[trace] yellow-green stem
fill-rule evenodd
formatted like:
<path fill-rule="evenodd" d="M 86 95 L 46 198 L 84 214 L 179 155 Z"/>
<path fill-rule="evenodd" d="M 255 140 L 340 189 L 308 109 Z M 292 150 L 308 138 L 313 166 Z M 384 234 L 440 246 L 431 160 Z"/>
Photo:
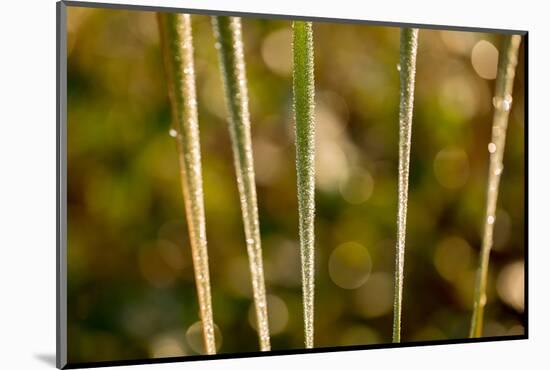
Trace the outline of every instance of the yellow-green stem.
<path fill-rule="evenodd" d="M 512 96 L 515 73 L 518 60 L 518 52 L 522 37 L 518 35 L 506 35 L 503 44 L 499 57 L 495 90 L 495 95 L 493 99 L 494 111 L 492 127 L 492 139 L 488 146 L 490 154 L 490 160 L 488 178 L 487 197 L 484 224 L 482 245 L 480 255 L 475 288 L 473 312 L 470 329 L 470 338 L 476 338 L 482 336 L 484 310 L 486 302 L 486 293 L 490 253 L 493 243 L 493 235 L 500 179 L 503 171 L 503 158 L 509 114 L 512 106 Z"/>
<path fill-rule="evenodd" d="M 296 158 L 299 217 L 299 232 L 302 268 L 303 299 L 305 344 L 307 348 L 313 348 L 314 344 L 314 230 L 315 204 L 315 135 L 314 102 L 315 89 L 314 80 L 314 62 L 313 31 L 311 22 L 294 21 L 293 26 L 293 90 L 295 121 Z"/>
<path fill-rule="evenodd" d="M 247 82 L 240 19 L 235 17 L 212 17 L 213 28 L 216 40 L 229 118 L 228 120 L 234 158 L 238 188 L 240 196 L 241 208 L 252 282 L 253 293 L 260 347 L 262 351 L 270 351 L 270 339 L 261 244 L 252 146 L 251 137 Z"/>
<path fill-rule="evenodd" d="M 209 274 L 202 178 L 200 145 L 194 71 L 191 20 L 191 15 L 167 13 L 158 13 L 158 19 L 168 88 L 172 111 L 173 128 L 176 141 L 180 167 L 180 175 L 191 247 L 196 284 L 206 353 L 211 354 L 216 353 Z"/>
<path fill-rule="evenodd" d="M 393 322 L 392 342 L 397 343 L 401 342 L 401 322 L 402 302 L 406 230 L 408 191 L 412 122 L 413 114 L 417 48 L 418 40 L 418 29 L 405 28 L 401 30 L 400 43 L 400 94 L 399 117 L 399 155 L 397 234 L 394 289 Z"/>

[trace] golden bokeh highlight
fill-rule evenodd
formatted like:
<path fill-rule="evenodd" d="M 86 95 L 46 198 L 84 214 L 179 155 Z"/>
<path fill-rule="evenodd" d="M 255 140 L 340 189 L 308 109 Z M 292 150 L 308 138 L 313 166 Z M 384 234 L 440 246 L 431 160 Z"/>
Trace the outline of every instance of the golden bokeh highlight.
<path fill-rule="evenodd" d="M 370 255 L 366 247 L 356 242 L 347 242 L 336 247 L 332 252 L 329 258 L 328 265 L 329 276 L 334 283 L 340 287 L 346 289 L 355 289 L 364 284 L 367 280 L 371 271 L 372 263 Z"/>
<path fill-rule="evenodd" d="M 447 108 L 451 108 L 455 112 L 456 112 L 466 119 L 470 119 L 478 113 L 481 107 L 481 103 L 479 87 L 474 78 L 470 75 L 463 73 L 461 74 L 456 74 L 444 80 L 441 87 L 441 93 L 439 97 L 440 102 Z"/>
<path fill-rule="evenodd" d="M 471 57 L 471 62 L 474 69 L 479 76 L 483 78 L 488 80 L 492 80 L 496 78 L 499 53 L 496 47 L 490 42 L 486 40 L 479 40 L 475 45 L 472 50 Z"/>
<path fill-rule="evenodd" d="M 464 272 L 471 268 L 474 256 L 474 252 L 469 244 L 462 238 L 455 236 L 451 236 L 442 240 L 437 244 L 434 255 L 434 264 L 437 271 L 445 280 L 456 283 Z"/>
<path fill-rule="evenodd" d="M 287 326 L 289 318 L 289 314 L 287 306 L 285 302 L 279 297 L 275 295 L 267 295 L 268 318 L 270 333 L 271 335 L 275 335 L 279 334 L 284 331 Z M 248 312 L 248 319 L 249 323 L 254 330 L 257 330 L 257 322 L 256 317 L 255 310 L 252 304 Z"/>
<path fill-rule="evenodd" d="M 190 326 L 187 330 L 185 335 L 187 343 L 194 352 L 198 354 L 206 354 L 204 343 L 203 330 L 201 321 L 197 321 Z M 222 345 L 222 335 L 220 330 L 218 326 L 214 323 L 214 331 L 216 346 L 216 352 L 220 349 Z"/>
<path fill-rule="evenodd" d="M 359 168 L 352 168 L 346 180 L 340 183 L 339 189 L 341 195 L 348 203 L 356 205 L 363 203 L 371 197 L 374 187 L 374 181 L 370 173 L 366 170 Z"/>
<path fill-rule="evenodd" d="M 283 28 L 276 30 L 267 35 L 262 44 L 261 50 L 261 54 L 264 62 L 271 71 L 281 76 L 286 77 L 292 74 L 292 49 L 289 47 L 292 43 L 292 32 L 290 28 Z"/>
<path fill-rule="evenodd" d="M 393 277 L 390 273 L 384 272 L 374 272 L 369 277 L 367 281 L 355 292 L 354 301 L 356 308 L 358 314 L 369 319 L 379 317 L 390 314 L 392 311 L 393 299 Z"/>
<path fill-rule="evenodd" d="M 524 299 L 525 295 L 524 288 L 525 281 L 524 261 L 516 261 L 504 267 L 499 273 L 497 281 L 497 291 L 500 298 L 505 303 L 519 312 L 524 312 Z"/>
<path fill-rule="evenodd" d="M 179 356 L 183 356 L 188 354 L 185 348 L 183 339 L 183 335 L 168 334 L 155 337 L 151 342 L 150 349 L 150 354 L 152 358 L 159 358 Z"/>

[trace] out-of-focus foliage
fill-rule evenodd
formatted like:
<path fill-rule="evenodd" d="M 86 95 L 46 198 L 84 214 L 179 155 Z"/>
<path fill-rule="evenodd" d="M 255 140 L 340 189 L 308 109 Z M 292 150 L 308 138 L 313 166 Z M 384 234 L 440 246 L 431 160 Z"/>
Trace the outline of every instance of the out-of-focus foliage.
<path fill-rule="evenodd" d="M 68 338 L 69 362 L 75 362 L 189 355 L 202 352 L 197 301 L 181 191 L 175 143 L 169 134 L 170 116 L 155 13 L 70 7 L 68 14 Z M 398 92 L 399 28 L 314 21 L 317 137 L 316 250 L 316 347 L 390 342 L 397 199 Z M 475 274 L 484 211 L 494 80 L 501 35 L 420 29 L 413 128 L 402 331 L 402 341 L 467 338 L 471 312 Z M 291 21 L 244 18 L 243 33 L 249 88 L 255 167 L 273 350 L 303 347 L 303 334 L 294 143 L 292 120 Z M 220 353 L 258 351 L 245 246 L 221 81 L 209 16 L 193 16 L 206 214 L 214 311 Z M 491 258 L 485 336 L 523 334 L 524 224 L 524 64 L 522 47 L 514 93 L 495 230 L 495 246 Z"/>

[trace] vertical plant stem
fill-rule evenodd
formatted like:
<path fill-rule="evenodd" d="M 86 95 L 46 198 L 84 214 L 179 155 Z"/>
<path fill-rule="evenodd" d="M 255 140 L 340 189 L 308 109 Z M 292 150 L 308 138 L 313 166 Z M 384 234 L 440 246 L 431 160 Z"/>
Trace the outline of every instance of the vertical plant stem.
<path fill-rule="evenodd" d="M 486 291 L 490 252 L 493 244 L 493 234 L 500 179 L 503 169 L 503 158 L 509 114 L 511 109 L 513 86 L 518 57 L 518 52 L 522 37 L 518 35 L 507 35 L 504 40 L 502 49 L 500 53 L 496 80 L 495 95 L 493 99 L 494 111 L 492 127 L 492 139 L 488 146 L 490 157 L 486 206 L 483 234 L 482 246 L 480 254 L 474 297 L 474 304 L 470 330 L 470 338 L 480 337 L 482 333 L 484 308 L 486 303 Z"/>
<path fill-rule="evenodd" d="M 209 273 L 202 180 L 201 160 L 193 56 L 191 21 L 190 15 L 180 14 L 158 13 L 158 17 L 169 95 L 171 101 L 173 125 L 175 135 L 180 166 L 180 173 L 194 269 L 205 347 L 207 354 L 214 354 L 216 350 L 211 299 L 211 291 Z"/>
<path fill-rule="evenodd" d="M 306 348 L 313 348 L 314 342 L 314 228 L 315 206 L 315 139 L 314 96 L 315 91 L 314 80 L 314 55 L 312 22 L 294 21 L 293 26 L 293 86 L 295 125 L 296 155 L 297 180 L 299 215 L 299 232 L 302 267 L 303 301 L 305 337 Z"/>
<path fill-rule="evenodd" d="M 403 28 L 401 32 L 400 39 L 400 95 L 399 118 L 399 158 L 398 181 L 398 203 L 396 257 L 395 264 L 393 333 L 392 337 L 393 343 L 399 343 L 401 339 L 401 319 L 404 272 L 404 265 L 406 230 L 410 154 L 415 82 L 418 29 Z"/>
<path fill-rule="evenodd" d="M 231 139 L 243 220 L 245 236 L 250 268 L 258 332 L 261 351 L 270 351 L 270 339 L 263 265 L 255 180 L 252 145 L 251 139 L 248 94 L 240 18 L 232 17 L 213 17 L 212 22 L 217 45 L 229 119 L 229 128 Z"/>

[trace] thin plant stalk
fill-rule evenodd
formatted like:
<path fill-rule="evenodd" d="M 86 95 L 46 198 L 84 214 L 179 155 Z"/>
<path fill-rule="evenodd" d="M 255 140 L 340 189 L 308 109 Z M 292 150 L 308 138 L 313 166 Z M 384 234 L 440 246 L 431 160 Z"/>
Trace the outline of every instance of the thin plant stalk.
<path fill-rule="evenodd" d="M 490 252 L 493 244 L 493 236 L 500 179 L 503 171 L 503 158 L 509 114 L 511 109 L 514 79 L 518 60 L 518 52 L 522 37 L 518 35 L 507 35 L 504 40 L 502 49 L 499 58 L 495 90 L 495 95 L 493 99 L 494 111 L 492 127 L 492 139 L 488 146 L 490 155 L 486 207 L 482 242 L 474 296 L 473 312 L 470 329 L 470 338 L 476 338 L 482 336 L 483 317 L 486 300 L 487 277 L 488 273 Z"/>
<path fill-rule="evenodd" d="M 228 120 L 238 187 L 251 276 L 260 347 L 261 351 L 270 351 L 270 338 L 263 265 L 254 168 L 250 124 L 249 103 L 240 18 L 219 16 L 212 19 L 213 27 L 216 40 L 225 94 L 225 98 L 229 116 Z"/>
<path fill-rule="evenodd" d="M 214 328 L 212 309 L 205 221 L 200 146 L 193 55 L 191 20 L 190 15 L 180 14 L 158 13 L 158 19 L 161 37 L 161 41 L 172 111 L 173 128 L 170 133 L 175 136 L 180 166 L 180 175 L 192 254 L 194 271 L 198 297 L 205 349 L 207 354 L 212 354 L 216 352 Z"/>
<path fill-rule="evenodd" d="M 303 302 L 305 338 L 306 348 L 313 348 L 314 342 L 314 230 L 315 204 L 315 138 L 314 95 L 315 91 L 314 80 L 314 60 L 313 31 L 311 22 L 295 21 L 293 25 L 293 91 L 295 124 L 297 184 L 299 213 L 299 232 L 302 268 Z"/>
<path fill-rule="evenodd" d="M 410 154 L 415 82 L 417 45 L 418 45 L 418 29 L 402 28 L 400 38 L 400 62 L 399 66 L 400 76 L 399 134 L 399 158 L 398 181 L 398 202 L 397 225 L 397 236 L 395 266 L 393 317 L 393 327 L 392 340 L 395 344 L 401 341 L 401 321 L 403 285 L 407 210 Z"/>

